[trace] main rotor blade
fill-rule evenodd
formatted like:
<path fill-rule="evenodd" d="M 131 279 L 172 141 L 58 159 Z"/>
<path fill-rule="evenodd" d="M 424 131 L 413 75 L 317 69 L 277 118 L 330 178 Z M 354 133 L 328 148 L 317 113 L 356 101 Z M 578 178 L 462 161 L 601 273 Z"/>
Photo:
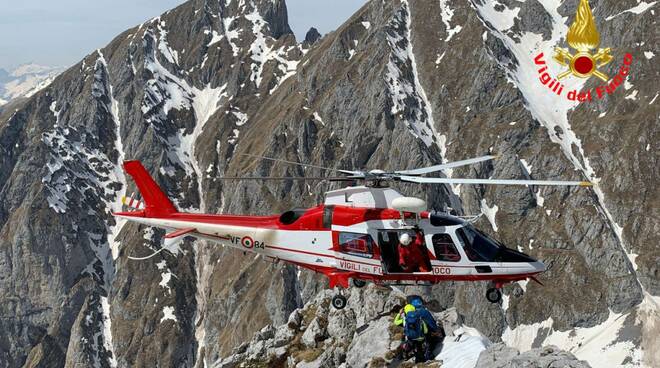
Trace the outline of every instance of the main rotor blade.
<path fill-rule="evenodd" d="M 451 162 L 446 163 L 423 168 L 407 170 L 395 171 L 396 174 L 409 175 L 419 175 L 434 172 L 440 171 L 445 169 L 463 166 L 477 163 L 490 160 L 497 158 L 497 155 L 489 155 L 485 156 L 463 160 Z"/>
<path fill-rule="evenodd" d="M 363 175 L 363 173 L 358 171 L 352 171 L 335 169 L 311 164 L 306 164 L 287 160 L 268 157 L 256 155 L 242 153 L 239 155 L 246 156 L 271 161 L 284 163 L 291 164 L 303 167 L 307 167 L 320 169 L 328 171 L 338 172 L 346 174 L 357 175 Z"/>
<path fill-rule="evenodd" d="M 339 177 L 216 177 L 213 179 L 224 180 L 289 180 L 312 181 L 321 181 L 325 180 L 332 181 L 352 181 L 361 179 L 363 178 Z"/>
<path fill-rule="evenodd" d="M 586 181 L 563 181 L 541 180 L 523 180 L 501 179 L 480 179 L 458 178 L 435 178 L 406 176 L 399 176 L 398 178 L 403 181 L 415 183 L 442 184 L 474 184 L 497 185 L 527 185 L 550 186 L 577 186 L 588 187 L 593 186 L 593 183 Z"/>

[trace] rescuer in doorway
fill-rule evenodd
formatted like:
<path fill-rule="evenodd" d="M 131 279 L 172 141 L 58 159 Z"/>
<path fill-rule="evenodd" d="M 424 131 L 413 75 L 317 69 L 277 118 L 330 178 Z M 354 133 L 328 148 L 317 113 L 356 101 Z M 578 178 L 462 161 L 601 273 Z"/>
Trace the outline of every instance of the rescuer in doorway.
<path fill-rule="evenodd" d="M 414 237 L 414 239 L 409 233 L 405 232 L 399 236 L 399 264 L 403 272 L 413 273 L 414 272 L 428 272 L 432 271 L 428 267 L 426 255 L 426 250 L 422 233 L 418 231 Z"/>

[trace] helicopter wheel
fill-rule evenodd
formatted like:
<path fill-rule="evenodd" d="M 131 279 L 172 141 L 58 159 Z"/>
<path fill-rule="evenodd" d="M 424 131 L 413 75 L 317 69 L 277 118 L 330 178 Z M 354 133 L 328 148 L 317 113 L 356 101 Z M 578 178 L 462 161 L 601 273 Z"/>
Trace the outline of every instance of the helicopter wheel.
<path fill-rule="evenodd" d="M 358 279 L 352 279 L 353 286 L 355 286 L 357 288 L 361 288 L 365 286 L 366 286 L 366 281 Z"/>
<path fill-rule="evenodd" d="M 500 290 L 501 289 L 493 288 L 489 288 L 486 293 L 486 297 L 489 302 L 494 303 L 498 303 L 502 298 L 502 294 Z"/>
<path fill-rule="evenodd" d="M 332 306 L 336 309 L 340 310 L 345 308 L 347 304 L 347 299 L 342 295 L 337 295 L 333 296 L 332 301 Z"/>

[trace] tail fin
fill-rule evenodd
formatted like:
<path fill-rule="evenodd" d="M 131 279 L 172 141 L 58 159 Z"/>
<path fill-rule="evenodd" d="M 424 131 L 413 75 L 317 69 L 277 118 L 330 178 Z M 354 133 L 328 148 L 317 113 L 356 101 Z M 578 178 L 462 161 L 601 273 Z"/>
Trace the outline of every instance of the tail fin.
<path fill-rule="evenodd" d="M 124 169 L 134 180 L 144 200 L 145 208 L 145 212 L 147 216 L 162 216 L 177 212 L 176 208 L 160 188 L 140 162 L 136 160 L 124 162 Z"/>

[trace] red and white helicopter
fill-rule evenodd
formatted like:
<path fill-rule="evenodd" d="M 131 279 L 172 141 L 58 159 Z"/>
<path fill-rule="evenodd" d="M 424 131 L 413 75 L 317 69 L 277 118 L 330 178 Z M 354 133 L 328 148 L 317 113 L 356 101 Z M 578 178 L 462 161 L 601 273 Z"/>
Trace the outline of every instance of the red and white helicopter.
<path fill-rule="evenodd" d="M 365 185 L 345 188 L 326 192 L 324 203 L 312 208 L 291 210 L 278 215 L 268 216 L 180 213 L 159 187 L 139 161 L 125 161 L 124 168 L 137 185 L 144 201 L 132 199 L 123 201 L 134 211 L 114 213 L 115 217 L 171 231 L 165 235 L 164 246 L 157 252 L 141 259 L 149 258 L 184 236 L 191 236 L 260 255 L 273 260 L 287 262 L 327 275 L 330 288 L 340 286 L 340 291 L 331 302 L 337 310 L 346 307 L 346 299 L 341 293 L 341 288 L 348 288 L 350 280 L 355 287 L 363 287 L 367 281 L 385 285 L 400 284 L 437 283 L 443 281 L 492 281 L 485 297 L 493 303 L 501 301 L 501 289 L 504 284 L 530 278 L 536 281 L 535 276 L 547 270 L 543 263 L 523 253 L 508 248 L 475 228 L 468 219 L 444 213 L 428 212 L 424 200 L 403 196 L 385 184 L 396 181 L 414 183 L 463 184 L 591 186 L 591 182 L 577 181 L 479 179 L 426 177 L 422 175 L 447 169 L 495 159 L 491 155 L 424 168 L 389 172 L 377 170 L 367 172 L 330 169 L 283 160 L 261 157 L 263 159 L 334 171 L 345 176 L 308 178 L 304 177 L 223 178 L 223 179 L 364 181 Z M 423 265 L 416 269 L 406 271 L 399 263 L 400 240 L 403 233 L 415 239 L 424 249 Z"/>

